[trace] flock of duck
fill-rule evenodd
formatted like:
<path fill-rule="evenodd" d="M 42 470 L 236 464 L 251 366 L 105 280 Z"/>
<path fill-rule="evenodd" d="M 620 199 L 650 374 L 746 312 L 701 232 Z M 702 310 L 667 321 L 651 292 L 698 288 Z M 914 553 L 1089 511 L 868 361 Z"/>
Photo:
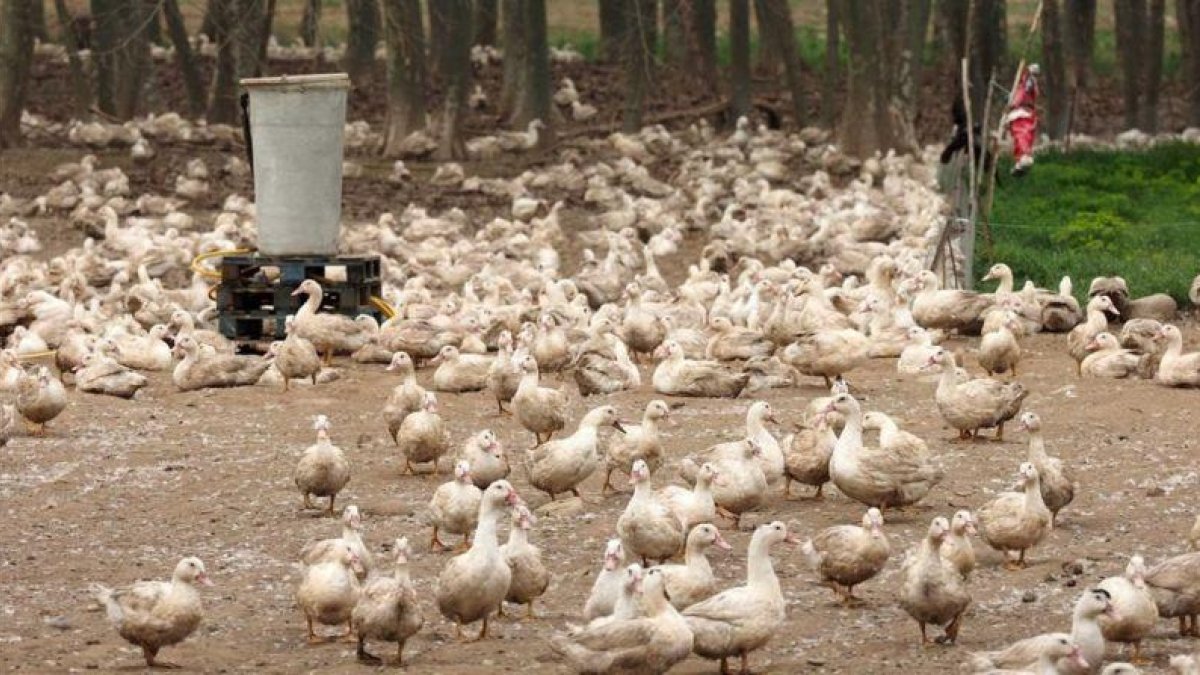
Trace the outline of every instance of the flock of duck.
<path fill-rule="evenodd" d="M 1015 570 L 1048 538 L 1078 489 L 1069 466 L 1046 449 L 1039 415 L 1021 408 L 1030 391 L 1017 381 L 1025 336 L 1038 332 L 1066 333 L 1064 353 L 1085 377 L 1147 378 L 1166 386 L 1200 386 L 1200 353 L 1186 353 L 1170 297 L 1131 298 L 1123 278 L 1096 279 L 1082 308 L 1067 278 L 1054 290 L 1014 285 L 1013 272 L 1001 263 L 989 270 L 993 293 L 944 289 L 922 263 L 940 223 L 942 205 L 928 165 L 918 158 L 889 156 L 857 161 L 842 155 L 814 130 L 787 136 L 742 124 L 727 138 L 700 127 L 674 135 L 659 127 L 591 142 L 589 164 L 573 150 L 512 180 L 460 176 L 454 187 L 489 195 L 509 212 L 475 228 L 458 208 L 436 215 L 416 206 L 344 228 L 343 251 L 381 252 L 395 316 L 384 322 L 323 312 L 321 281 L 309 278 L 294 291 L 305 299 L 264 356 L 241 355 L 215 330 L 204 270 L 188 267 L 199 253 L 254 246 L 253 206 L 233 194 L 209 231 L 179 226 L 180 204 L 153 215 L 102 187 L 121 176 L 93 160 L 55 170 L 82 198 L 57 208 L 50 201 L 4 202 L 14 214 L 29 209 L 101 218 L 100 237 L 43 262 L 34 230 L 16 216 L 0 234 L 8 254 L 0 264 L 0 323 L 12 330 L 0 359 L 0 391 L 13 396 L 0 410 L 0 445 L 17 436 L 21 419 L 38 435 L 79 395 L 142 396 L 147 371 L 168 371 L 178 391 L 239 386 L 308 387 L 384 364 L 399 380 L 381 409 L 388 434 L 405 458 L 404 470 L 453 468 L 428 505 L 431 550 L 460 546 L 436 577 L 435 610 L 459 629 L 478 622 L 480 640 L 507 602 L 525 605 L 529 617 L 552 580 L 534 539 L 538 517 L 509 479 L 512 471 L 552 502 L 602 474 L 605 494 L 615 473 L 627 474 L 634 490 L 611 532 L 577 627 L 551 636 L 549 646 L 578 673 L 663 672 L 692 654 L 749 669 L 749 658 L 779 632 L 788 607 L 771 559 L 778 544 L 793 543 L 815 576 L 849 607 L 860 602 L 853 589 L 879 575 L 894 553 L 884 516 L 927 500 L 946 475 L 938 455 L 884 411 L 865 409 L 846 379 L 872 359 L 895 359 L 898 377 L 935 378 L 930 404 L 964 442 L 1015 420 L 1028 435 L 1028 457 L 1012 468 L 1018 489 L 930 523 L 924 537 L 907 544 L 895 600 L 918 626 L 922 644 L 955 643 L 971 605 L 976 533 Z M 1068 632 L 1040 635 L 970 659 L 981 672 L 1101 673 L 1107 641 L 1139 646 L 1161 618 L 1179 618 L 1180 634 L 1196 636 L 1200 601 L 1200 551 L 1148 564 L 1134 555 L 1126 571 L 1081 592 Z M 306 546 L 295 598 L 315 644 L 322 626 L 340 626 L 362 661 L 377 662 L 369 642 L 398 643 L 397 660 L 431 615 L 414 589 L 408 566 L 414 547 L 406 536 L 394 539 L 390 573 L 363 539 L 360 510 L 342 507 L 342 535 Z M 204 615 L 198 588 L 210 582 L 202 560 L 181 559 L 170 581 L 93 590 L 117 629 L 154 666 L 159 651 L 192 635 Z M 680 397 L 740 399 L 762 389 L 796 387 L 806 378 L 821 378 L 831 393 L 809 403 L 795 432 L 779 438 L 768 426 L 780 419 L 766 400 L 749 404 L 743 438 L 672 458 L 661 433 Z M 828 483 L 856 507 L 841 524 L 799 542 L 796 524 L 771 521 L 752 528 L 744 583 L 722 588 L 706 555 L 713 548 L 730 548 L 719 527 L 738 528 L 745 515 L 788 498 L 796 482 L 822 496 Z M 336 499 L 352 478 L 351 466 L 322 415 L 315 420 L 316 442 L 302 451 L 293 475 L 301 506 L 337 514 Z M 511 459 L 490 428 L 455 442 L 438 400 L 482 391 L 528 435 L 531 449 Z M 573 419 L 572 402 L 647 386 L 655 392 L 637 425 L 622 422 L 622 411 L 603 402 Z M 705 243 L 681 284 L 668 283 L 656 259 L 677 254 L 690 236 Z M 579 203 L 596 229 L 579 233 L 582 263 L 569 275 L 562 257 Z M 968 355 L 938 345 L 950 334 L 981 337 Z M 579 394 L 545 383 L 548 372 L 573 380 Z M 1137 673 L 1136 665 L 1113 662 L 1103 673 Z M 1190 656 L 1173 661 L 1181 674 L 1198 672 Z M 25 363 L 52 352 L 55 369 Z M 363 365 L 332 368 L 340 357 Z M 966 370 L 971 355 L 985 376 Z"/>

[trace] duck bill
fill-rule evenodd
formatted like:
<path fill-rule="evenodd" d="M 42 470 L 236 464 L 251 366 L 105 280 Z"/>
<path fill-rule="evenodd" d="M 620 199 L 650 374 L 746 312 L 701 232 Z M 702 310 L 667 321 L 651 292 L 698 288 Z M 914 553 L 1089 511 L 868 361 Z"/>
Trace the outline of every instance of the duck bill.
<path fill-rule="evenodd" d="M 872 525 L 871 529 L 871 537 L 875 539 L 882 538 L 883 534 L 881 528 L 877 525 Z"/>
<path fill-rule="evenodd" d="M 204 586 L 210 587 L 215 586 L 215 582 L 210 579 L 206 573 L 199 573 L 196 578 L 197 582 Z"/>
<path fill-rule="evenodd" d="M 620 421 L 614 421 L 612 425 L 613 427 L 623 434 L 625 434 L 626 430 Z"/>
<path fill-rule="evenodd" d="M 800 541 L 794 532 L 788 531 L 785 536 L 783 540 L 786 543 L 794 545 L 799 545 Z"/>
<path fill-rule="evenodd" d="M 304 292 L 302 288 L 297 288 L 289 295 L 292 297 L 298 296 L 304 294 Z"/>
<path fill-rule="evenodd" d="M 514 506 L 514 507 L 523 503 L 523 501 L 520 497 L 515 490 L 511 490 L 508 494 L 505 499 L 506 503 L 510 506 Z"/>
<path fill-rule="evenodd" d="M 1069 658 L 1079 669 L 1088 669 L 1090 665 L 1083 655 L 1079 647 L 1077 645 L 1072 651 Z"/>
<path fill-rule="evenodd" d="M 725 551 L 732 551 L 732 546 L 718 532 L 715 540 L 714 545 L 718 548 Z"/>

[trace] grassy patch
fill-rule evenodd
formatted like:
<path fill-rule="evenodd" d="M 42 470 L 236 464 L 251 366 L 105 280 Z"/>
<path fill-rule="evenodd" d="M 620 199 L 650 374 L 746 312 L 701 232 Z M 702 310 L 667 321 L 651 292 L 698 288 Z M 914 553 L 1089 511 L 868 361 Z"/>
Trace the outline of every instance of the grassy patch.
<path fill-rule="evenodd" d="M 1018 280 L 1031 279 L 1040 286 L 1054 288 L 1063 274 L 1072 276 L 1077 296 L 1084 296 L 1093 277 L 1119 275 L 1126 279 L 1134 296 L 1165 292 L 1184 302 L 1189 284 L 1200 269 L 1200 147 L 1174 142 L 1141 152 L 1084 151 L 1040 154 L 1031 173 L 1022 179 L 1007 178 L 1007 165 L 1000 169 L 1006 176 L 996 195 L 992 217 L 994 248 L 990 253 L 980 237 L 975 270 L 981 275 L 996 261 L 1011 265 Z"/>

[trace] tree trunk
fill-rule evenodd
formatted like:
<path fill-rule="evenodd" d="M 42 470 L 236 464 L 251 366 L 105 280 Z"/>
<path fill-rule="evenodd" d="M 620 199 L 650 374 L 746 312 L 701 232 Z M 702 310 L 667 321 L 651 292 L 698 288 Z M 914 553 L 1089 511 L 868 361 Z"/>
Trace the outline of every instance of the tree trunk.
<path fill-rule="evenodd" d="M 772 49 L 781 59 L 785 77 L 792 102 L 792 113 L 795 125 L 800 128 L 807 122 L 806 100 L 804 94 L 801 68 L 802 66 L 795 39 L 795 30 L 788 0 L 756 0 L 756 14 L 759 20 L 761 41 L 773 44 Z"/>
<path fill-rule="evenodd" d="M 120 15 L 119 0 L 91 0 L 90 7 L 95 23 L 95 28 L 92 38 L 92 58 L 96 75 L 96 100 L 98 109 L 106 114 L 115 115 L 115 90 L 117 77 L 116 70 L 117 61 L 116 54 Z"/>
<path fill-rule="evenodd" d="M 1041 84 L 1047 111 L 1046 120 L 1046 131 L 1051 139 L 1060 139 L 1066 136 L 1069 119 L 1069 106 L 1071 97 L 1065 53 L 1061 17 L 1058 0 L 1044 0 L 1041 25 L 1042 35 L 1042 68 L 1044 76 Z"/>
<path fill-rule="evenodd" d="M 263 39 L 261 32 L 264 26 L 264 18 L 266 14 L 266 0 L 233 0 L 237 19 L 236 23 L 230 27 L 234 36 L 237 79 L 261 76 L 260 52 Z"/>
<path fill-rule="evenodd" d="M 55 0 L 56 16 L 60 26 L 59 34 L 67 53 L 72 87 L 72 113 L 77 118 L 82 119 L 87 115 L 91 105 L 91 93 L 90 84 L 79 53 L 80 36 L 78 35 L 76 22 L 67 9 L 65 0 Z"/>
<path fill-rule="evenodd" d="M 659 4 L 658 0 L 640 0 L 639 4 L 640 14 L 632 17 L 639 22 L 638 27 L 643 31 L 645 43 L 649 46 L 649 56 L 652 65 L 657 62 Z"/>
<path fill-rule="evenodd" d="M 150 8 L 141 0 L 122 0 L 120 4 L 121 10 L 117 24 L 119 32 L 116 37 L 114 96 L 112 114 L 121 119 L 129 119 L 137 114 L 144 86 L 150 81 L 150 45 L 145 28 Z"/>
<path fill-rule="evenodd" d="M 836 121 L 836 95 L 839 77 L 840 63 L 840 43 L 839 12 L 840 4 L 839 0 L 826 0 L 826 47 L 822 77 L 821 110 L 822 123 L 826 128 L 833 129 Z"/>
<path fill-rule="evenodd" d="M 718 82 L 716 42 L 716 11 L 715 0 L 680 0 L 680 16 L 687 54 L 687 63 L 691 66 L 686 69 L 697 87 L 710 95 L 716 93 Z"/>
<path fill-rule="evenodd" d="M 1200 126 L 1200 0 L 1177 0 L 1176 9 L 1177 22 L 1180 30 L 1180 40 L 1182 48 L 1183 73 L 1189 94 L 1190 103 L 1188 117 L 1188 126 Z"/>
<path fill-rule="evenodd" d="M 625 5 L 628 0 L 599 0 L 600 40 L 600 57 L 603 61 L 612 63 L 621 60 L 625 44 L 625 34 L 627 26 Z"/>
<path fill-rule="evenodd" d="M 397 157 L 400 153 L 401 144 L 411 133 L 426 128 L 426 118 L 424 94 L 426 75 L 424 28 L 420 0 L 383 0 L 385 37 L 387 52 L 387 119 L 383 153 L 388 157 Z"/>
<path fill-rule="evenodd" d="M 163 0 L 163 11 L 168 33 L 175 49 L 175 57 L 183 79 L 187 101 L 189 115 L 195 119 L 204 114 L 205 97 L 204 84 L 189 42 L 185 24 L 177 0 Z"/>
<path fill-rule="evenodd" d="M 1148 133 L 1156 133 L 1158 128 L 1158 107 L 1163 67 L 1163 61 L 1165 10 L 1165 0 L 1149 0 L 1147 11 L 1145 18 L 1144 43 L 1146 51 L 1143 56 L 1144 73 L 1142 80 L 1143 90 L 1139 110 L 1140 129 Z"/>
<path fill-rule="evenodd" d="M 214 79 L 207 117 L 208 123 L 236 124 L 238 116 L 237 91 L 237 60 L 235 42 L 230 39 L 218 39 Z M 214 29 L 218 35 L 226 36 L 234 34 L 234 0 L 210 0 L 210 8 L 214 21 Z"/>
<path fill-rule="evenodd" d="M 498 5 L 497 0 L 475 0 L 474 17 L 474 45 L 495 45 L 497 39 Z"/>
<path fill-rule="evenodd" d="M 350 77 L 353 84 L 357 87 L 369 80 L 373 72 L 375 48 L 379 41 L 380 27 L 379 6 L 376 0 L 346 0 L 346 6 L 348 22 L 348 34 L 345 55 L 343 61 L 343 67 Z"/>
<path fill-rule="evenodd" d="M 471 0 L 438 0 L 445 15 L 447 24 L 444 67 L 444 78 L 446 82 L 441 141 L 437 153 L 438 158 L 444 160 L 465 160 L 467 156 L 462 130 L 462 122 L 467 106 L 467 101 L 471 79 L 471 40 L 474 34 L 472 23 L 473 14 Z"/>
<path fill-rule="evenodd" d="M 750 35 L 750 13 L 748 0 L 730 0 L 730 19 L 731 71 L 730 79 L 731 93 L 731 113 L 734 120 L 749 115 L 751 106 Z"/>
<path fill-rule="evenodd" d="M 523 0 L 524 10 L 523 22 L 525 27 L 526 41 L 523 84 L 520 94 L 521 101 L 512 121 L 515 126 L 525 127 L 533 120 L 541 120 L 545 126 L 539 134 L 539 147 L 544 148 L 553 144 L 555 123 L 552 99 L 552 87 L 547 34 L 546 0 Z"/>
<path fill-rule="evenodd" d="M 1140 80 L 1144 72 L 1143 60 L 1145 0 L 1114 0 L 1114 12 L 1117 55 L 1121 68 L 1125 128 L 1135 128 L 1139 123 L 1139 98 L 1141 89 Z"/>
<path fill-rule="evenodd" d="M 304 10 L 300 28 L 300 37 L 306 46 L 311 47 L 317 47 L 319 39 L 319 29 L 322 4 L 321 0 L 305 0 Z"/>
<path fill-rule="evenodd" d="M 0 0 L 0 150 L 17 146 L 22 142 L 20 121 L 29 82 L 29 72 L 33 58 L 33 4 L 39 0 Z"/>
<path fill-rule="evenodd" d="M 758 75 L 771 79 L 777 78 L 782 72 L 784 68 L 783 54 L 777 41 L 771 37 L 774 31 L 765 3 L 756 0 L 754 4 L 754 15 L 759 41 L 754 70 Z"/>
<path fill-rule="evenodd" d="M 940 39 L 944 44 L 945 49 L 938 53 L 944 54 L 949 60 L 942 65 L 953 74 L 955 83 L 961 81 L 960 64 L 966 48 L 969 31 L 970 0 L 938 0 L 935 22 Z"/>
<path fill-rule="evenodd" d="M 267 73 L 268 61 L 268 51 L 273 29 L 273 21 L 276 10 L 277 0 L 266 0 L 259 36 L 256 74 L 261 77 Z"/>
<path fill-rule="evenodd" d="M 524 88 L 524 79 L 527 73 L 525 64 L 527 45 L 526 27 L 524 22 L 525 10 L 525 0 L 504 0 L 502 10 L 504 32 L 503 41 L 504 55 L 502 75 L 502 89 L 499 110 L 503 116 L 510 118 L 516 113 L 520 102 L 519 94 Z"/>
<path fill-rule="evenodd" d="M 49 35 L 47 29 L 47 20 L 46 20 L 44 3 L 40 1 L 36 1 L 29 4 L 30 15 L 28 19 L 31 33 L 33 37 L 42 42 L 49 42 Z"/>
<path fill-rule="evenodd" d="M 644 23 L 641 19 L 645 9 L 645 0 L 624 0 L 623 13 L 626 28 L 624 53 L 625 65 L 625 104 L 623 118 L 623 129 L 628 133 L 634 133 L 641 129 L 645 95 L 651 77 L 652 57 Z"/>
<path fill-rule="evenodd" d="M 987 85 L 992 74 L 1004 72 L 1004 64 L 1007 47 L 1007 28 L 1005 0 L 974 0 L 976 4 L 975 8 L 973 32 L 971 39 L 971 100 L 973 109 L 982 111 L 983 104 L 987 93 Z"/>
<path fill-rule="evenodd" d="M 449 29 L 447 10 L 443 4 L 435 0 L 427 3 L 429 27 L 428 56 L 429 73 L 432 79 L 440 79 L 445 77 L 446 69 L 445 59 L 448 53 L 446 49 L 449 39 L 448 33 Z"/>
<path fill-rule="evenodd" d="M 1074 78 L 1075 86 L 1081 89 L 1086 88 L 1091 77 L 1094 46 L 1097 0 L 1065 0 L 1065 14 L 1066 20 L 1060 32 L 1065 33 L 1067 53 L 1070 60 L 1070 68 Z"/>
<path fill-rule="evenodd" d="M 676 66 L 687 63 L 689 51 L 687 41 L 684 18 L 683 14 L 691 9 L 687 6 L 693 4 L 688 0 L 664 0 L 662 4 L 663 50 L 664 62 Z"/>
<path fill-rule="evenodd" d="M 932 0 L 903 0 L 892 6 L 897 12 L 894 23 L 886 24 L 900 27 L 899 35 L 886 43 L 892 45 L 885 57 L 892 68 L 891 75 L 892 81 L 888 83 L 890 103 L 889 107 L 890 123 L 897 147 L 907 151 L 919 151 L 919 144 L 915 126 L 923 67 L 923 56 Z"/>

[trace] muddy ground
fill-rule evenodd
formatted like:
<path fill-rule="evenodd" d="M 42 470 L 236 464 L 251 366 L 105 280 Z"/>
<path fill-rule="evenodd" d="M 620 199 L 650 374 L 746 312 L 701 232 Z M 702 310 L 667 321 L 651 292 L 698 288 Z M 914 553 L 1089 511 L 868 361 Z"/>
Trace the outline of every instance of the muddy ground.
<path fill-rule="evenodd" d="M 365 515 L 366 538 L 379 560 L 387 560 L 382 547 L 405 534 L 418 548 L 412 574 L 422 595 L 427 627 L 407 647 L 408 669 L 415 673 L 561 672 L 546 639 L 576 622 L 601 554 L 629 494 L 599 496 L 600 475 L 583 485 L 584 502 L 575 516 L 542 518 L 533 535 L 554 575 L 536 621 L 498 620 L 491 639 L 462 646 L 432 603 L 433 585 L 449 554 L 430 553 L 424 514 L 430 494 L 447 476 L 401 476 L 403 461 L 387 436 L 380 411 L 396 378 L 379 367 L 342 363 L 342 380 L 285 394 L 264 387 L 179 394 L 163 373 L 132 402 L 72 392 L 69 406 L 44 438 L 16 437 L 0 454 L 0 618 L 0 670 L 29 672 L 142 671 L 140 654 L 117 637 L 86 589 L 94 581 L 117 586 L 142 578 L 165 579 L 181 556 L 198 555 L 218 585 L 204 592 L 207 619 L 195 636 L 162 655 L 192 672 L 364 672 L 347 644 L 306 645 L 303 616 L 293 603 L 299 550 L 309 541 L 338 534 L 341 521 L 303 510 L 291 477 L 298 454 L 312 441 L 311 416 L 326 413 L 353 466 L 353 479 L 338 503 L 360 505 Z M 867 604 L 843 609 L 804 566 L 796 548 L 780 547 L 774 557 L 788 602 L 789 622 L 752 662 L 757 672 L 936 673 L 957 671 L 971 650 L 994 648 L 1036 632 L 1069 629 L 1069 611 L 1081 589 L 1122 570 L 1130 553 L 1143 553 L 1151 564 L 1182 551 L 1195 514 L 1197 482 L 1196 393 L 1143 382 L 1078 381 L 1062 335 L 1029 338 L 1020 379 L 1032 392 L 1024 407 L 1043 416 L 1049 450 L 1071 464 L 1081 484 L 1076 500 L 1024 572 L 1002 571 L 999 556 L 979 543 L 983 563 L 969 584 L 974 600 L 957 647 L 919 648 L 917 627 L 894 603 L 900 563 L 934 516 L 979 506 L 1010 485 L 1026 452 L 1024 436 L 1012 428 L 1004 443 L 953 444 L 935 409 L 932 381 L 898 381 L 892 361 L 876 361 L 849 377 L 868 407 L 889 412 L 945 459 L 947 478 L 918 508 L 891 516 L 886 528 L 894 553 L 885 574 L 857 589 Z M 740 436 L 749 400 L 683 400 L 665 440 L 670 459 Z M 442 395 L 439 402 L 457 443 L 484 427 L 495 429 L 518 466 L 532 439 L 510 417 L 497 417 L 486 394 Z M 825 501 L 775 498 L 745 526 L 771 519 L 789 520 L 806 537 L 827 526 L 859 521 L 863 508 L 829 488 Z M 43 176 L 57 162 L 78 158 L 80 152 L 32 150 L 4 156 L 0 188 L 29 197 L 51 186 Z M 403 206 L 410 194 L 375 176 L 347 183 L 347 212 L 358 219 Z M 110 153 L 101 163 L 125 162 L 138 192 L 163 190 L 187 157 L 168 155 L 149 167 L 130 167 L 121 153 Z M 756 393 L 774 405 L 788 432 L 811 398 L 824 393 L 817 379 L 796 389 Z M 712 556 L 723 585 L 741 583 L 749 534 L 719 522 L 736 551 Z M 1198 648 L 1198 641 L 1177 639 L 1175 624 L 1163 621 L 1145 648 L 1161 673 L 1169 656 Z M 83 238 L 57 220 L 35 220 L 51 255 Z M 631 421 L 655 395 L 648 386 L 608 398 Z M 691 238 L 683 252 L 659 263 L 674 281 L 694 258 L 700 241 Z M 519 492 L 535 505 L 543 501 L 518 468 L 512 477 Z M 693 657 L 672 672 L 711 673 L 716 665 Z M 212 208 L 231 189 L 249 193 L 249 185 L 215 184 Z M 573 398 L 572 420 L 602 401 Z M 1064 573 L 1064 564 L 1083 560 L 1082 577 Z M 455 195 L 424 192 L 423 200 L 454 201 Z M 1189 345 L 1198 342 L 1195 323 L 1184 326 Z M 675 480 L 672 464 L 654 482 Z M 419 379 L 428 386 L 432 372 L 422 369 Z"/>
<path fill-rule="evenodd" d="M 0 669 L 40 672 L 93 669 L 118 673 L 139 668 L 140 655 L 116 636 L 85 589 L 93 580 L 113 584 L 166 576 L 180 556 L 199 555 L 218 585 L 205 593 L 207 618 L 199 633 L 164 656 L 194 672 L 359 672 L 351 645 L 306 646 L 303 617 L 292 601 L 299 549 L 310 540 L 337 534 L 341 522 L 303 510 L 290 476 L 299 452 L 311 442 L 310 416 L 327 413 L 334 423 L 333 437 L 353 463 L 353 479 L 339 501 L 364 509 L 367 540 L 378 557 L 395 537 L 407 534 L 418 548 L 412 571 L 424 604 L 427 627 L 408 644 L 411 672 L 561 672 L 545 640 L 577 619 L 603 548 L 628 495 L 599 495 L 599 475 L 584 483 L 582 512 L 572 517 L 545 517 L 533 535 L 554 575 L 536 621 L 498 620 L 491 640 L 460 646 L 432 603 L 433 585 L 449 554 L 430 554 L 423 514 L 432 491 L 446 476 L 401 476 L 403 461 L 390 442 L 378 413 L 395 379 L 381 368 L 346 365 L 341 381 L 284 395 L 266 387 L 181 394 L 160 374 L 135 402 L 78 394 L 45 438 L 15 438 L 0 458 L 0 494 L 4 500 L 2 585 Z M 1026 451 L 1022 434 L 1011 430 L 1004 443 L 952 444 L 932 404 L 933 383 L 898 381 L 890 361 L 876 361 L 851 379 L 869 407 L 886 411 L 928 442 L 947 464 L 947 478 L 920 507 L 891 517 L 886 527 L 895 554 L 884 574 L 860 588 L 866 606 L 846 610 L 813 580 L 795 548 L 783 546 L 774 555 L 789 607 L 789 620 L 773 642 L 752 660 L 758 672 L 949 672 L 973 649 L 993 648 L 1033 632 L 1068 628 L 1070 607 L 1081 589 L 1123 568 L 1127 555 L 1140 551 L 1152 562 L 1181 551 L 1194 514 L 1196 485 L 1195 392 L 1165 389 L 1148 382 L 1076 381 L 1060 335 L 1031 338 L 1021 380 L 1033 391 L 1025 407 L 1043 416 L 1049 448 L 1075 469 L 1082 489 L 1047 542 L 1032 552 L 1032 566 L 1021 572 L 1003 571 L 999 556 L 980 545 L 983 563 L 970 584 L 974 602 L 957 647 L 922 650 L 914 623 L 894 604 L 899 563 L 933 516 L 976 507 L 1009 484 Z M 749 401 L 685 400 L 666 436 L 671 459 L 738 435 Z M 456 442 L 484 427 L 495 429 L 517 463 L 531 439 L 510 417 L 498 417 L 485 394 L 442 395 L 440 401 Z M 861 517 L 861 506 L 828 489 L 825 501 L 786 500 L 778 496 L 744 525 L 780 518 L 796 524 L 801 535 Z M 822 393 L 817 380 L 796 389 L 764 392 L 787 426 L 798 419 L 809 399 Z M 736 551 L 713 557 L 723 584 L 741 580 L 749 532 L 732 533 L 721 523 Z M 1176 638 L 1174 624 L 1163 621 L 1146 647 L 1158 667 L 1196 643 Z M 653 392 L 646 388 L 610 398 L 626 418 L 635 419 Z M 714 665 L 693 657 L 675 670 L 681 673 L 713 672 Z M 518 469 L 513 484 L 532 503 L 542 502 Z M 1081 578 L 1063 572 L 1063 563 L 1086 560 Z M 574 399 L 573 418 L 600 401 Z M 655 477 L 657 485 L 675 477 L 668 468 Z"/>

